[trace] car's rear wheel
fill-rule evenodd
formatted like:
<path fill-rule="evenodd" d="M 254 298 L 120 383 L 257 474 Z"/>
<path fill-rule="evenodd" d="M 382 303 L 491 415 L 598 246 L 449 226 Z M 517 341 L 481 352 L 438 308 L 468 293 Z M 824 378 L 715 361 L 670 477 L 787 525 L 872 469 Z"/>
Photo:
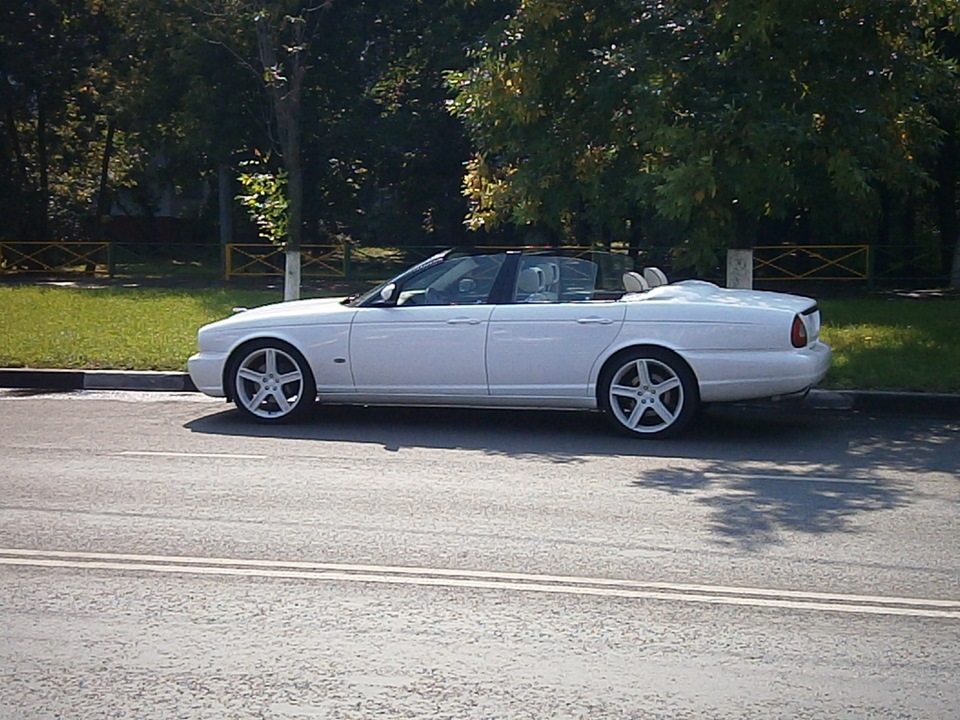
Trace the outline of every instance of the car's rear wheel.
<path fill-rule="evenodd" d="M 308 364 L 300 353 L 288 344 L 273 340 L 261 340 L 243 346 L 236 355 L 229 374 L 234 402 L 241 414 L 258 422 L 271 423 L 288 422 L 305 418 L 312 410 L 316 400 L 316 387 L 313 375 Z"/>
<path fill-rule="evenodd" d="M 599 384 L 599 403 L 607 419 L 616 430 L 633 437 L 662 438 L 676 434 L 685 428 L 695 416 L 700 405 L 698 384 L 693 373 L 684 361 L 672 352 L 660 348 L 653 347 L 630 350 L 612 358 L 601 374 Z"/>

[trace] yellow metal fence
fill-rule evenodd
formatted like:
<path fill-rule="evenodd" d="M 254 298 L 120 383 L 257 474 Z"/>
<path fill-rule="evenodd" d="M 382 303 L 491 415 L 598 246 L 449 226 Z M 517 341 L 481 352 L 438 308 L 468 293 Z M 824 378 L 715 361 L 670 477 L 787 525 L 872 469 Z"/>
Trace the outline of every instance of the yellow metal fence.
<path fill-rule="evenodd" d="M 81 269 L 85 271 L 93 272 L 110 265 L 111 243 L 107 242 L 0 242 L 0 270 L 11 272 L 47 273 Z"/>
<path fill-rule="evenodd" d="M 756 278 L 771 281 L 866 281 L 870 280 L 871 260 L 871 247 L 866 245 L 820 245 L 818 246 L 760 246 L 754 248 L 754 274 Z"/>
<path fill-rule="evenodd" d="M 283 249 L 269 244 L 237 243 L 221 246 L 217 244 L 163 245 L 111 242 L 20 242 L 0 241 L 0 274 L 43 274 L 80 272 L 97 275 L 182 273 L 186 269 L 198 276 L 234 278 L 283 277 L 285 258 Z M 757 280 L 767 282 L 857 282 L 888 284 L 906 281 L 936 281 L 945 278 L 938 249 L 895 246 L 860 245 L 761 246 L 754 248 L 754 275 Z M 393 248 L 355 247 L 339 244 L 303 245 L 301 272 L 305 278 L 384 279 L 443 248 L 436 246 Z M 662 265 L 670 271 L 669 261 L 662 250 L 643 249 L 640 262 Z M 577 248 L 589 253 L 591 248 Z"/>

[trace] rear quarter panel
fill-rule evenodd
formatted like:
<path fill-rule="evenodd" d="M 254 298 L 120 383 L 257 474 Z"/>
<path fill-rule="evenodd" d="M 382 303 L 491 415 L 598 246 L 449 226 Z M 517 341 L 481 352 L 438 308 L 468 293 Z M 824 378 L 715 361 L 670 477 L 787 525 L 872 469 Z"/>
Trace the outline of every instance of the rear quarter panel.
<path fill-rule="evenodd" d="M 733 293 L 721 290 L 712 298 L 699 298 L 699 292 L 686 292 L 675 286 L 670 294 L 653 291 L 628 304 L 625 320 L 618 337 L 598 361 L 591 374 L 591 381 L 595 385 L 605 362 L 615 354 L 628 348 L 644 345 L 663 347 L 675 352 L 686 361 L 698 379 L 702 400 L 708 402 L 752 399 L 799 392 L 818 380 L 823 361 L 822 352 L 810 349 L 798 350 L 790 343 L 790 330 L 794 315 L 815 304 L 811 299 L 768 293 Z"/>

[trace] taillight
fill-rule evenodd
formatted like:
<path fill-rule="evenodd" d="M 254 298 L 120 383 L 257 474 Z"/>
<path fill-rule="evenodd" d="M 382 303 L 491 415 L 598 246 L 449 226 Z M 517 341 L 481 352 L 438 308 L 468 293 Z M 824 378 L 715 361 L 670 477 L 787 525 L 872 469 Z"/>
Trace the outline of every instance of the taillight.
<path fill-rule="evenodd" d="M 792 345 L 796 348 L 801 348 L 806 347 L 808 339 L 807 330 L 802 318 L 800 315 L 796 315 L 793 321 L 791 332 L 791 339 Z"/>

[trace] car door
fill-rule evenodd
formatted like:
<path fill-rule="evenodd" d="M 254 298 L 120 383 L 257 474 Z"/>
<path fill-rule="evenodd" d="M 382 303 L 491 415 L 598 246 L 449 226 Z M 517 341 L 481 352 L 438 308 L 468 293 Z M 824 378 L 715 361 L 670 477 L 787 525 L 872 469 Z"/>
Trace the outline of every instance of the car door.
<path fill-rule="evenodd" d="M 450 397 L 486 396 L 488 392 L 485 348 L 490 316 L 495 306 L 486 303 L 504 259 L 503 255 L 452 258 L 426 269 L 395 289 L 395 305 L 360 307 L 354 318 L 350 333 L 350 359 L 356 393 L 388 400 L 392 397 L 439 399 Z"/>
<path fill-rule="evenodd" d="M 616 339 L 624 320 L 626 307 L 621 303 L 585 301 L 591 296 L 597 270 L 591 261 L 570 258 L 534 256 L 521 257 L 513 303 L 496 306 L 492 313 L 487 344 L 487 365 L 491 396 L 544 399 L 588 398 L 590 374 L 600 354 Z"/>

